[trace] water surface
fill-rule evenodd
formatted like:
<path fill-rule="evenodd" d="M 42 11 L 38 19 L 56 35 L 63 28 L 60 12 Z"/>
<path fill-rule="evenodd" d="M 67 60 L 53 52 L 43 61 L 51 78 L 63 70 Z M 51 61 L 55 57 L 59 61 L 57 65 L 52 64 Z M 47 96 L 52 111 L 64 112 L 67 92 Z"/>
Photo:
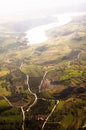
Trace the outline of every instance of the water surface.
<path fill-rule="evenodd" d="M 55 27 L 59 27 L 68 23 L 72 20 L 72 17 L 70 16 L 76 16 L 80 14 L 81 13 L 76 13 L 72 14 L 66 14 L 58 15 L 54 15 L 52 16 L 57 18 L 57 21 L 55 22 L 43 25 L 37 26 L 31 29 L 26 32 L 26 37 L 28 40 L 28 44 L 33 44 L 42 43 L 48 40 L 48 37 L 46 35 L 46 30 L 47 32 L 50 28 L 51 29 Z"/>

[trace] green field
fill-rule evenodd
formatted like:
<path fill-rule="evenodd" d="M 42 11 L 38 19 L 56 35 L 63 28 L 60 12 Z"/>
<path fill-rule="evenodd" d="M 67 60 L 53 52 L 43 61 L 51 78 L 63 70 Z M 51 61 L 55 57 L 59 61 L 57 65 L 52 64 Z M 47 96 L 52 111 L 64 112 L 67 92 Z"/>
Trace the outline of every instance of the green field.
<path fill-rule="evenodd" d="M 7 102 L 8 101 L 6 101 L 2 98 L 0 98 L 0 130 L 4 129 L 2 130 L 9 130 L 7 129 L 12 130 L 10 129 L 14 130 L 21 129 L 22 119 L 21 110 L 20 109 L 15 107 L 13 108 L 10 106 L 9 105 Z"/>
<path fill-rule="evenodd" d="M 24 109 L 25 110 L 33 103 L 34 99 L 34 95 L 29 91 L 28 92 L 27 77 L 25 76 L 29 75 L 29 83 L 31 91 L 37 94 L 38 98 L 39 98 L 37 102 L 31 109 L 29 112 L 25 112 L 26 117 L 25 122 L 25 130 L 37 130 L 41 129 L 43 123 L 51 111 L 54 105 L 56 100 L 60 100 L 60 102 L 46 124 L 44 130 L 82 130 L 86 129 L 86 102 L 85 104 L 86 96 L 86 26 L 85 22 L 86 20 L 86 16 L 78 16 L 78 18 L 73 19 L 71 22 L 61 27 L 52 29 L 46 32 L 48 36 L 48 40 L 44 43 L 40 44 L 30 45 L 27 46 L 27 39 L 25 39 L 25 34 L 23 30 L 27 29 L 20 25 L 22 31 L 19 32 L 15 29 L 14 24 L 10 26 L 2 25 L 5 29 L 0 32 L 0 130 L 20 130 L 22 126 L 22 113 L 20 109 L 21 106 L 25 106 Z M 48 72 L 45 78 L 41 87 L 41 91 L 39 94 L 39 86 L 41 82 L 46 71 Z M 12 103 L 13 107 L 8 104 L 3 97 L 5 97 Z M 48 99 L 46 101 L 39 99 L 42 98 Z M 31 126 L 27 125 L 31 122 Z M 4 31 L 7 32 L 8 33 L 4 33 Z M 53 99 L 54 101 L 49 101 Z M 39 121 L 39 117 L 41 118 Z M 42 119 L 43 116 L 43 121 Z"/>

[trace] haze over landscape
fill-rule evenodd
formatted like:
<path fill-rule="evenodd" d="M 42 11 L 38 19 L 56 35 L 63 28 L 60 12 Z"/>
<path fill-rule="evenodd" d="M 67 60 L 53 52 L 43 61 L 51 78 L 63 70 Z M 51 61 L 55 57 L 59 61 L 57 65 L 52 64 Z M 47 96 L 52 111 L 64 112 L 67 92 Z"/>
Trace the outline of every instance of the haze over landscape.
<path fill-rule="evenodd" d="M 86 130 L 86 0 L 0 0 L 0 130 Z"/>
<path fill-rule="evenodd" d="M 53 14 L 58 13 L 66 13 L 73 12 L 71 13 L 76 12 L 85 12 L 86 10 L 86 1 L 84 0 L 63 0 L 65 1 L 61 0 L 53 0 L 55 1 L 51 0 L 4 0 L 0 0 L 0 19 L 6 20 L 11 19 L 9 20 L 15 19 L 17 22 L 17 18 L 19 21 L 19 18 L 26 18 L 30 17 L 28 18 L 37 17 L 42 17 L 44 16 Z"/>

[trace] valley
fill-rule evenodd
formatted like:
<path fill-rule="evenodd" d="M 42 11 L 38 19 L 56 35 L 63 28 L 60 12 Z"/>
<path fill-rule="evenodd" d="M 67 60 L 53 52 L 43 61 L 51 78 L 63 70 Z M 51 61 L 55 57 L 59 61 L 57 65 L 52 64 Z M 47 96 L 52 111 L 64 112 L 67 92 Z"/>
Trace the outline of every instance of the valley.
<path fill-rule="evenodd" d="M 65 25 L 58 27 L 53 28 L 46 32 L 49 39 L 43 43 L 39 44 L 31 44 L 27 45 L 28 42 L 25 36 L 26 29 L 28 25 L 26 21 L 24 27 L 21 21 L 21 23 L 18 30 L 16 30 L 15 25 L 10 26 L 2 25 L 4 29 L 0 30 L 0 130 L 49 130 L 85 130 L 86 128 L 86 69 L 86 15 L 82 15 L 76 16 L 70 22 Z M 42 24 L 43 19 L 39 21 Z M 53 21 L 50 18 L 49 21 Z M 34 26 L 36 25 L 31 25 Z"/>

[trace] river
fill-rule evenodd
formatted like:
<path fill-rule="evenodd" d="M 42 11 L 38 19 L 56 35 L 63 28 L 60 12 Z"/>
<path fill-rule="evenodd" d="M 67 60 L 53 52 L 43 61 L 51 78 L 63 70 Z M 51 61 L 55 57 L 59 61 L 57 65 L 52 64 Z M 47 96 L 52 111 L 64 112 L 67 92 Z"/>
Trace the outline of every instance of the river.
<path fill-rule="evenodd" d="M 56 21 L 48 24 L 37 26 L 27 31 L 26 34 L 25 38 L 28 40 L 28 45 L 31 44 L 35 44 L 42 43 L 48 40 L 48 38 L 46 34 L 46 30 L 47 31 L 55 27 L 59 27 L 63 25 L 68 24 L 70 21 L 71 23 L 72 17 L 77 16 L 84 14 L 86 14 L 86 13 L 82 12 L 83 13 L 73 13 L 61 14 L 57 14 L 56 16 L 56 14 L 52 16 L 56 19 Z"/>
<path fill-rule="evenodd" d="M 42 43 L 48 40 L 48 37 L 46 35 L 46 31 L 47 31 L 52 28 L 61 26 L 66 24 L 70 22 L 71 21 L 71 17 L 69 15 L 65 14 L 63 15 L 56 15 L 52 16 L 55 17 L 57 19 L 56 22 L 51 23 L 43 25 L 38 26 L 31 29 L 26 32 L 26 37 L 28 41 L 28 44 L 33 44 Z"/>

